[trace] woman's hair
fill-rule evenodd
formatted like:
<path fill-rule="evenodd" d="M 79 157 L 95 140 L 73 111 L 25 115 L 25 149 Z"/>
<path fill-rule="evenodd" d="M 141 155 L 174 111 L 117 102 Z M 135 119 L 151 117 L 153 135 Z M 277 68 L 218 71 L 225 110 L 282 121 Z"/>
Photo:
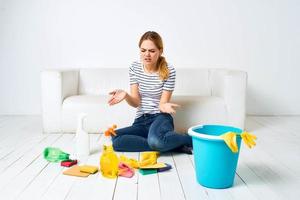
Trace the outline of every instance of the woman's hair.
<path fill-rule="evenodd" d="M 161 52 L 163 52 L 163 42 L 161 37 L 157 32 L 151 31 L 147 31 L 149 32 L 144 33 L 140 39 L 139 43 L 139 47 L 141 47 L 141 45 L 144 40 L 148 40 L 152 41 Z M 160 55 L 157 62 L 157 67 L 160 79 L 163 80 L 164 80 L 168 79 L 169 75 L 169 71 L 167 65 L 167 63 L 165 57 Z"/>

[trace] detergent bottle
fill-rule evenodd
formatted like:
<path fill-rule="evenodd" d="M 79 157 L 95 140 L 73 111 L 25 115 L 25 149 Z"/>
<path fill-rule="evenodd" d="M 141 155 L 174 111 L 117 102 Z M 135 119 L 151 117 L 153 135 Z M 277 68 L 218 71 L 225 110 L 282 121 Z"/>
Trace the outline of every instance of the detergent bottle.
<path fill-rule="evenodd" d="M 84 118 L 88 115 L 81 113 L 78 117 L 78 121 L 76 133 L 76 154 L 78 157 L 83 156 L 88 156 L 89 154 L 89 136 L 87 132 L 83 129 L 83 124 Z"/>
<path fill-rule="evenodd" d="M 118 175 L 118 171 L 119 159 L 116 153 L 114 152 L 113 147 L 111 141 L 111 136 L 112 134 L 115 135 L 115 131 L 113 130 L 117 127 L 114 125 L 113 127 L 108 129 L 104 134 L 105 139 L 104 137 L 105 142 L 103 146 L 103 150 L 102 154 L 100 158 L 100 169 L 103 176 L 107 178 L 116 178 Z"/>
<path fill-rule="evenodd" d="M 70 154 L 63 152 L 61 149 L 53 147 L 48 147 L 44 149 L 43 154 L 44 157 L 47 161 L 52 162 L 59 162 L 64 160 L 68 160 L 70 155 Z"/>

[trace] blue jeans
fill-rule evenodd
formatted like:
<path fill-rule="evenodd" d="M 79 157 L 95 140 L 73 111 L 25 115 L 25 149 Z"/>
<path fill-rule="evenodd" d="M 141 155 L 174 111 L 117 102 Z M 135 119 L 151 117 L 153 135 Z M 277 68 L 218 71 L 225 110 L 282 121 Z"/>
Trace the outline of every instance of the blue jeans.
<path fill-rule="evenodd" d="M 184 145 L 192 146 L 192 140 L 190 136 L 186 134 L 179 134 L 174 132 L 174 128 L 173 119 L 171 115 L 166 113 L 159 113 L 157 114 L 145 114 L 135 120 L 132 126 L 116 130 L 117 135 L 112 138 L 114 150 L 119 151 L 131 152 L 150 151 L 155 151 L 166 152 L 180 147 Z"/>

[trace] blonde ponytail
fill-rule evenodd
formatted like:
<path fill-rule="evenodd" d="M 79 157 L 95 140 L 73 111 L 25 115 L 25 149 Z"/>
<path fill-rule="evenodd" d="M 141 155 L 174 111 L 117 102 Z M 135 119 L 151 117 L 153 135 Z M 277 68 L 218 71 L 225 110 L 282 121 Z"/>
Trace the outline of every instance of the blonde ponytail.
<path fill-rule="evenodd" d="M 165 57 L 161 56 L 160 56 L 158 60 L 157 65 L 159 76 L 161 80 L 167 80 L 169 76 L 169 71 Z"/>

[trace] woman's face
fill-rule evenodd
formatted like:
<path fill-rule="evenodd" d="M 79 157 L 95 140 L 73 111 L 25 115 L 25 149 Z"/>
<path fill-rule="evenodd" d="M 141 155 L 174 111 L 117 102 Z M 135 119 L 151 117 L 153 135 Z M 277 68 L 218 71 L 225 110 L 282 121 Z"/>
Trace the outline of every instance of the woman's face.
<path fill-rule="evenodd" d="M 144 65 L 152 67 L 156 67 L 156 64 L 160 55 L 161 55 L 161 52 L 151 40 L 144 40 L 141 45 L 140 48 L 140 52 L 141 60 L 144 64 Z"/>

